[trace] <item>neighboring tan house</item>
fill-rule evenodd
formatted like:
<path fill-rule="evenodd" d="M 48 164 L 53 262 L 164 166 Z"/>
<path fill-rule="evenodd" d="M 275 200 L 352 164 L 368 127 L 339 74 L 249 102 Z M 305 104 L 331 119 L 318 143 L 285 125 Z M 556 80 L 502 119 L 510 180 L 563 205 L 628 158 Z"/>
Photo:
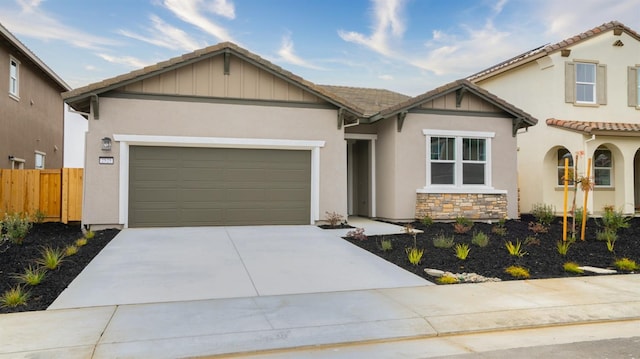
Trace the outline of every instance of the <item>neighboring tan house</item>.
<path fill-rule="evenodd" d="M 437 190 L 447 194 L 474 193 L 468 213 L 478 219 L 485 212 L 473 202 L 484 194 L 506 196 L 506 200 L 495 205 L 494 218 L 516 215 L 515 130 L 535 124 L 535 119 L 467 81 L 459 81 L 413 99 L 390 91 L 313 84 L 231 43 L 222 43 L 126 74 L 64 93 L 65 102 L 88 117 L 83 214 L 83 224 L 95 228 L 120 227 L 283 224 L 313 224 L 324 219 L 327 211 L 395 220 L 411 219 L 427 214 L 437 218 L 453 218 L 456 214 L 450 207 L 456 199 L 445 198 L 443 208 L 416 211 L 416 203 Z M 469 151 L 469 158 L 451 154 L 457 146 Z M 429 151 L 438 140 L 444 145 L 439 156 Z M 429 177 L 426 164 L 437 167 L 438 176 Z M 449 184 L 452 172 L 460 174 Z"/>
<path fill-rule="evenodd" d="M 69 86 L 44 63 L 4 27 L 0 23 L 0 82 L 7 92 L 0 97 L 0 122 L 2 126 L 0 133 L 0 168 L 27 169 L 62 168 L 63 163 L 64 104 L 60 93 L 71 90 Z"/>
<path fill-rule="evenodd" d="M 469 77 L 477 85 L 526 110 L 546 123 L 533 127 L 527 133 L 518 135 L 518 172 L 522 212 L 529 212 L 535 204 L 553 205 L 559 213 L 563 210 L 563 195 L 564 155 L 568 153 L 575 160 L 576 155 L 580 155 L 577 174 L 584 176 L 588 157 L 593 159 L 590 177 L 595 180 L 595 190 L 588 195 L 588 212 L 600 213 L 606 205 L 611 205 L 627 214 L 632 214 L 640 205 L 640 34 L 615 20 L 555 44 L 541 47 L 525 53 Z M 579 192 L 577 208 L 582 208 L 582 192 Z"/>

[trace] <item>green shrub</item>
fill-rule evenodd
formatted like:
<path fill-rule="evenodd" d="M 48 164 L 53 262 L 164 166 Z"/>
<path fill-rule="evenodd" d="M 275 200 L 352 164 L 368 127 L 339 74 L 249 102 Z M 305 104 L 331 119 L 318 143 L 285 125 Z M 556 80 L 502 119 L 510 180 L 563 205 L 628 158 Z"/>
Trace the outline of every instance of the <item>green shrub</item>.
<path fill-rule="evenodd" d="M 454 230 L 456 233 L 463 234 L 469 231 L 473 226 L 473 222 L 467 218 L 465 217 L 456 217 L 454 224 L 453 222 Z"/>
<path fill-rule="evenodd" d="M 527 254 L 523 249 L 522 246 L 522 242 L 518 240 L 517 240 L 515 244 L 514 243 L 510 241 L 505 243 L 505 246 L 508 251 L 510 255 L 514 256 L 521 257 Z"/>
<path fill-rule="evenodd" d="M 64 256 L 64 251 L 59 249 L 54 249 L 50 247 L 45 247 L 41 252 L 41 258 L 35 262 L 45 267 L 50 270 L 54 270 L 58 268 L 62 264 Z"/>
<path fill-rule="evenodd" d="M 440 284 L 455 284 L 459 283 L 459 281 L 456 277 L 449 275 L 444 275 L 440 277 L 435 280 Z"/>
<path fill-rule="evenodd" d="M 64 251 L 64 256 L 67 257 L 75 255 L 78 251 L 78 247 L 74 245 L 70 245 L 66 247 Z"/>
<path fill-rule="evenodd" d="M 469 254 L 470 250 L 469 246 L 465 243 L 463 244 L 456 244 L 454 249 L 456 257 L 461 260 L 466 260 Z"/>
<path fill-rule="evenodd" d="M 4 218 L 2 222 L 2 226 L 8 238 L 12 243 L 17 244 L 22 244 L 32 225 L 28 216 L 22 215 L 18 213 L 15 213 L 11 215 L 5 213 Z"/>
<path fill-rule="evenodd" d="M 40 284 L 46 275 L 46 271 L 43 267 L 39 267 L 33 268 L 30 264 L 30 266 L 26 268 L 24 272 L 15 276 L 15 278 L 20 282 L 28 285 L 33 286 Z"/>
<path fill-rule="evenodd" d="M 426 226 L 431 226 L 433 224 L 433 220 L 430 216 L 426 215 L 422 218 L 421 223 Z"/>
<path fill-rule="evenodd" d="M 88 240 L 85 238 L 80 238 L 75 241 L 75 246 L 77 247 L 81 247 L 87 244 Z"/>
<path fill-rule="evenodd" d="M 389 239 L 382 238 L 380 244 L 380 249 L 383 251 L 391 251 L 393 248 L 392 241 Z"/>
<path fill-rule="evenodd" d="M 505 272 L 515 278 L 522 278 L 524 279 L 529 278 L 530 275 L 528 270 L 526 268 L 519 266 L 511 266 L 507 268 L 506 267 Z"/>
<path fill-rule="evenodd" d="M 555 207 L 552 205 L 548 205 L 537 203 L 533 205 L 531 213 L 536 219 L 540 223 L 544 226 L 548 226 L 552 223 L 555 218 Z"/>
<path fill-rule="evenodd" d="M 606 231 L 611 231 L 615 233 L 622 228 L 628 228 L 630 224 L 629 225 L 630 218 L 623 215 L 621 211 L 617 211 L 611 206 L 604 206 L 604 212 L 601 219 L 602 224 Z"/>
<path fill-rule="evenodd" d="M 418 265 L 420 262 L 424 252 L 424 250 L 413 247 L 414 248 L 406 248 L 405 250 L 407 254 L 409 262 L 414 265 Z"/>
<path fill-rule="evenodd" d="M 450 248 L 454 246 L 454 236 L 448 237 L 443 234 L 440 234 L 433 238 L 433 243 L 436 248 Z"/>
<path fill-rule="evenodd" d="M 602 231 L 597 231 L 596 235 L 596 239 L 600 241 L 607 241 L 607 242 L 611 241 L 615 242 L 617 239 L 617 234 L 616 232 L 609 229 L 605 229 Z"/>
<path fill-rule="evenodd" d="M 21 286 L 17 286 L 6 291 L 0 296 L 0 307 L 8 307 L 12 308 L 21 305 L 26 305 L 28 299 L 29 299 L 30 295 L 29 291 L 25 291 Z"/>
<path fill-rule="evenodd" d="M 39 209 L 37 209 L 33 215 L 32 217 L 34 222 L 37 223 L 43 223 L 45 218 L 46 218 L 46 214 Z"/>
<path fill-rule="evenodd" d="M 578 274 L 580 274 L 584 273 L 584 271 L 578 267 L 580 265 L 574 262 L 566 262 L 565 264 L 564 262 L 563 268 L 566 272 Z"/>
<path fill-rule="evenodd" d="M 487 235 L 483 232 L 474 232 L 471 243 L 480 247 L 485 247 L 488 245 L 489 241 L 489 236 Z"/>
<path fill-rule="evenodd" d="M 580 208 L 576 208 L 574 212 L 574 218 L 577 225 L 581 227 L 582 223 L 584 212 L 581 206 Z M 588 220 L 588 217 L 587 218 Z"/>
<path fill-rule="evenodd" d="M 627 271 L 633 271 L 640 268 L 636 263 L 636 262 L 627 258 L 624 258 L 614 261 L 614 265 L 617 269 Z"/>
<path fill-rule="evenodd" d="M 566 256 L 567 253 L 571 244 L 571 242 L 569 241 L 558 241 L 557 244 L 557 250 L 560 255 L 565 256 Z"/>

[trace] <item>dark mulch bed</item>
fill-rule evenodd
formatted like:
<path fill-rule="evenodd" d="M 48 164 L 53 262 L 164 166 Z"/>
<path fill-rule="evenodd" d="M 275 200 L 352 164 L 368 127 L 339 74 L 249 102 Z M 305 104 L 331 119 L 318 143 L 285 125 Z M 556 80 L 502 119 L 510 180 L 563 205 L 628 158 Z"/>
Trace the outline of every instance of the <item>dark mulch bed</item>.
<path fill-rule="evenodd" d="M 36 266 L 35 261 L 41 257 L 41 251 L 43 247 L 59 248 L 63 249 L 67 246 L 72 244 L 78 239 L 83 237 L 79 224 L 44 223 L 35 224 L 25 239 L 23 245 L 18 245 L 5 241 L 0 243 L 0 294 L 20 283 L 13 276 L 23 272 L 28 265 Z M 30 297 L 26 305 L 13 308 L 0 308 L 0 313 L 6 313 L 45 310 L 84 268 L 115 236 L 120 230 L 111 229 L 95 232 L 95 237 L 89 240 L 85 246 L 79 247 L 79 251 L 74 255 L 66 258 L 60 267 L 53 271 L 48 271 L 42 283 L 36 286 L 29 287 Z"/>
<path fill-rule="evenodd" d="M 425 232 L 417 235 L 417 247 L 425 250 L 420 264 L 416 266 L 409 263 L 405 249 L 413 246 L 413 238 L 407 234 L 378 236 L 371 236 L 366 240 L 345 239 L 352 243 L 369 251 L 409 271 L 435 283 L 435 278 L 429 276 L 424 272 L 424 268 L 432 268 L 455 273 L 476 273 L 486 277 L 497 277 L 503 280 L 515 279 L 503 271 L 513 264 L 522 266 L 529 270 L 532 279 L 581 276 L 578 274 L 571 274 L 564 271 L 563 264 L 569 261 L 575 262 L 582 266 L 591 266 L 603 268 L 613 268 L 614 260 L 626 257 L 640 263 L 640 218 L 631 218 L 629 228 L 619 230 L 614 252 L 609 252 L 605 242 L 596 240 L 596 232 L 602 229 L 594 219 L 589 219 L 587 223 L 585 241 L 580 241 L 578 232 L 578 240 L 572 244 L 566 256 L 560 256 L 556 246 L 558 240 L 562 240 L 562 218 L 557 218 L 551 225 L 548 232 L 536 234 L 529 230 L 529 223 L 535 221 L 531 216 L 524 215 L 520 220 L 508 220 L 505 225 L 507 232 L 505 237 L 492 233 L 492 224 L 475 222 L 472 230 L 465 234 L 455 234 L 452 223 L 435 223 L 427 227 L 418 221 L 411 224 L 416 228 Z M 448 236 L 454 235 L 455 243 L 467 243 L 471 249 L 469 256 L 464 261 L 455 257 L 453 248 L 444 249 L 433 246 L 433 238 L 440 234 Z M 536 237 L 539 243 L 523 246 L 527 254 L 520 258 L 509 255 L 505 247 L 505 242 L 519 240 L 523 242 L 530 236 Z M 489 246 L 479 247 L 471 243 L 473 231 L 487 233 L 490 237 Z M 392 239 L 393 250 L 384 252 L 380 248 L 381 238 Z M 594 275 L 585 271 L 585 275 Z M 572 222 L 569 218 L 569 229 Z"/>

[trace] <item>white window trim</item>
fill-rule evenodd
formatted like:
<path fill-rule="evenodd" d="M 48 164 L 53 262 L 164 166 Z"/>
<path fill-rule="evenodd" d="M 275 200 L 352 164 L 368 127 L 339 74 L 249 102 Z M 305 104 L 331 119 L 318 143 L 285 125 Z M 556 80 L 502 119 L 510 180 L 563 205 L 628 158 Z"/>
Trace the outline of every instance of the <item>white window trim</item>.
<path fill-rule="evenodd" d="M 24 169 L 25 159 L 14 157 L 10 157 L 11 165 L 11 169 Z M 18 164 L 18 168 L 15 168 L 15 165 Z"/>
<path fill-rule="evenodd" d="M 163 146 L 186 147 L 225 148 L 270 149 L 297 150 L 311 150 L 311 194 L 310 225 L 319 220 L 320 180 L 320 148 L 325 147 L 325 141 L 240 138 L 195 137 L 177 136 L 162 136 L 113 134 L 114 141 L 120 142 L 119 168 L 120 172 L 119 185 L 119 222 L 128 229 L 129 187 L 129 149 L 130 145 L 139 146 Z"/>
<path fill-rule="evenodd" d="M 465 131 L 423 129 L 423 134 L 426 138 L 426 156 L 425 187 L 421 189 L 417 189 L 417 193 L 469 193 L 498 194 L 507 193 L 507 190 L 497 190 L 492 187 L 492 172 L 491 139 L 495 137 L 495 132 Z M 461 153 L 458 147 L 461 146 L 463 138 L 486 139 L 485 185 L 462 185 L 462 167 L 463 161 L 456 157 L 454 173 L 456 177 L 454 185 L 432 185 L 429 170 L 429 166 L 431 155 L 430 137 L 454 137 L 456 140 L 456 149 L 457 153 Z"/>
<path fill-rule="evenodd" d="M 575 85 L 575 104 L 598 104 L 597 91 L 597 80 L 598 82 L 597 73 L 597 63 L 588 62 L 580 61 L 575 61 L 575 82 L 574 87 Z M 591 65 L 593 68 L 594 82 L 584 82 L 578 81 L 578 65 Z M 592 93 L 593 101 L 582 101 L 578 100 L 578 84 L 588 85 L 592 85 Z"/>
<path fill-rule="evenodd" d="M 608 151 L 609 151 L 611 162 L 611 166 L 609 167 L 596 167 L 595 164 L 595 159 L 592 170 L 593 171 L 591 175 L 594 180 L 594 188 L 613 188 L 615 187 L 614 176 L 614 165 L 613 152 L 607 147 L 602 148 Z M 609 170 L 609 185 L 599 185 L 595 183 L 595 173 L 596 169 L 605 169 Z M 594 152 L 594 156 L 596 151 L 600 150 L 599 146 Z"/>
<path fill-rule="evenodd" d="M 9 87 L 8 92 L 10 97 L 14 99 L 19 100 L 20 78 L 20 68 L 21 62 L 16 59 L 12 56 L 9 56 L 10 59 L 9 64 Z M 12 79 L 11 74 L 12 62 L 16 62 L 16 71 L 15 88 L 15 92 L 12 92 Z"/>
<path fill-rule="evenodd" d="M 41 151 L 35 151 L 34 162 L 35 160 L 34 167 L 36 169 L 45 169 L 46 167 L 46 153 Z M 42 156 L 42 167 L 40 168 L 37 167 L 37 158 L 39 155 Z"/>

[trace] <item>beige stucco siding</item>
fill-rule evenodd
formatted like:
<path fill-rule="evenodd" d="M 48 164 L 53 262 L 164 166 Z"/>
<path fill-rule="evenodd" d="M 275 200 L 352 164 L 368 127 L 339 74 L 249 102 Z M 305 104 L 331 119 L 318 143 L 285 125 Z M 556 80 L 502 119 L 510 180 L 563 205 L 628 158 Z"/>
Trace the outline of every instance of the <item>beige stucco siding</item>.
<path fill-rule="evenodd" d="M 530 113 L 541 121 L 539 125 L 529 128 L 528 132 L 518 136 L 519 156 L 519 178 L 521 189 L 521 212 L 529 212 L 535 203 L 553 204 L 560 212 L 563 205 L 562 193 L 557 186 L 554 164 L 548 161 L 557 161 L 550 151 L 564 146 L 574 154 L 578 151 L 584 151 L 589 158 L 598 146 L 608 142 L 614 157 L 615 189 L 597 189 L 588 203 L 590 210 L 601 211 L 603 205 L 608 204 L 629 213 L 634 212 L 634 155 L 639 147 L 637 139 L 621 137 L 609 138 L 597 135 L 595 140 L 591 141 L 591 136 L 547 126 L 544 121 L 549 118 L 565 120 L 607 122 L 640 123 L 640 108 L 627 106 L 627 67 L 640 65 L 640 43 L 625 33 L 617 37 L 611 31 L 570 46 L 571 52 L 567 58 L 557 52 L 533 62 L 477 83 L 482 87 Z M 606 105 L 577 105 L 565 102 L 565 65 L 566 61 L 593 61 L 606 66 Z M 586 167 L 586 157 L 579 162 L 579 174 L 583 174 Z M 625 46 L 612 46 L 619 39 Z"/>
<path fill-rule="evenodd" d="M 86 145 L 87 151 L 85 181 L 85 203 L 83 209 L 83 221 L 87 224 L 119 224 L 119 144 L 115 141 L 111 153 L 116 163 L 112 166 L 98 164 L 98 157 L 105 154 L 100 148 L 100 139 L 106 136 L 114 139 L 114 134 L 131 135 L 206 137 L 325 141 L 325 146 L 320 148 L 319 211 L 322 220 L 325 211 L 335 211 L 343 214 L 347 213 L 346 174 L 346 148 L 343 131 L 336 128 L 336 110 L 266 106 L 221 104 L 193 102 L 125 99 L 102 97 L 100 101 L 100 120 L 90 119 Z"/>
<path fill-rule="evenodd" d="M 415 219 L 416 190 L 424 188 L 426 184 L 426 138 L 422 130 L 442 130 L 496 132 L 491 142 L 491 161 L 492 187 L 497 190 L 506 190 L 508 194 L 508 213 L 510 217 L 517 217 L 517 183 L 515 170 L 517 158 L 516 153 L 516 140 L 512 135 L 511 119 L 491 117 L 480 117 L 456 115 L 426 114 L 408 113 L 401 132 L 397 132 L 395 119 L 384 120 L 379 127 L 377 154 L 378 154 L 378 211 L 380 217 L 395 219 Z"/>

